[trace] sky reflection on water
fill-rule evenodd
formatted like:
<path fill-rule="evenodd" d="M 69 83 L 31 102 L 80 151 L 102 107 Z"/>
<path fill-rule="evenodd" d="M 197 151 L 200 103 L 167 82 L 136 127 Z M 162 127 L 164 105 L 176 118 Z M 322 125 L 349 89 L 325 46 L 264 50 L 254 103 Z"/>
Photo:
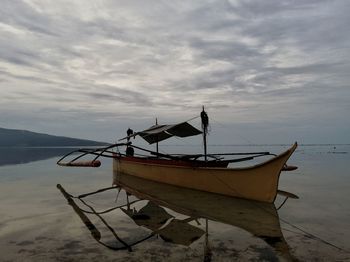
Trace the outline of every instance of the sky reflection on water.
<path fill-rule="evenodd" d="M 45 150 L 18 151 L 14 150 L 12 155 L 24 164 L 15 165 L 9 154 L 1 150 L 1 159 L 7 159 L 6 165 L 0 166 L 0 196 L 1 201 L 0 240 L 1 248 L 0 253 L 5 254 L 4 259 L 16 259 L 25 258 L 30 261 L 43 260 L 54 261 L 59 258 L 75 261 L 82 259 L 93 260 L 99 257 L 110 262 L 115 258 L 157 260 L 164 258 L 174 261 L 190 259 L 202 262 L 203 256 L 204 236 L 186 248 L 156 239 L 140 246 L 132 253 L 125 252 L 117 253 L 106 250 L 95 242 L 56 188 L 56 184 L 61 183 L 68 192 L 79 194 L 112 185 L 112 170 L 110 160 L 104 160 L 101 168 L 64 168 L 56 166 L 57 156 L 65 154 L 68 149 L 58 150 L 45 149 Z M 342 145 L 330 146 L 300 146 L 288 163 L 299 166 L 299 170 L 281 175 L 280 188 L 300 196 L 299 200 L 288 200 L 285 206 L 278 211 L 282 232 L 293 256 L 303 261 L 330 260 L 347 260 L 349 255 L 317 240 L 309 238 L 287 223 L 295 225 L 344 249 L 350 249 L 348 242 L 350 234 L 350 226 L 348 220 L 350 209 L 348 205 L 350 198 L 348 187 L 350 181 L 348 167 L 350 146 Z M 264 257 L 272 262 L 276 257 L 276 252 L 265 242 L 254 237 L 243 230 L 221 222 L 217 221 L 209 223 L 210 244 L 215 258 L 220 259 L 238 258 L 245 259 Z M 130 237 L 134 233 L 140 234 L 122 211 L 107 217 L 120 228 L 122 233 Z M 256 147 L 239 147 L 212 147 L 212 151 L 250 151 L 266 149 L 275 152 L 283 152 L 284 146 Z M 101 208 L 114 206 L 115 194 L 106 194 L 99 198 L 91 200 L 101 205 Z M 163 151 L 190 151 L 191 148 L 163 146 Z M 26 154 L 31 156 L 24 161 L 17 158 Z M 276 207 L 283 200 L 276 199 Z M 174 211 L 168 211 L 173 215 Z M 29 161 L 41 160 L 36 162 Z"/>

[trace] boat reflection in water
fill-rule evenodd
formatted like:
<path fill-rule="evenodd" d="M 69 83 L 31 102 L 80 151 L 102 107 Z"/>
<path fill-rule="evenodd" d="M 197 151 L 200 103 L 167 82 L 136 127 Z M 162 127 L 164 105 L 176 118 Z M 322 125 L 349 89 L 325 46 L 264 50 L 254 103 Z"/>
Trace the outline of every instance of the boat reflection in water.
<path fill-rule="evenodd" d="M 127 249 L 131 251 L 133 246 L 141 243 L 154 236 L 158 236 L 165 241 L 180 245 L 188 246 L 200 239 L 204 240 L 204 261 L 209 261 L 215 250 L 210 248 L 210 236 L 208 232 L 211 221 L 218 222 L 240 228 L 263 240 L 274 249 L 277 256 L 289 261 L 295 260 L 290 253 L 290 249 L 283 236 L 280 225 L 278 214 L 274 204 L 241 199 L 200 191 L 183 188 L 155 182 L 132 176 L 118 173 L 114 173 L 114 185 L 117 190 L 123 190 L 127 193 L 126 203 L 116 207 L 133 220 L 136 225 L 149 229 L 151 234 L 132 243 L 128 243 L 120 238 L 117 233 L 117 228 L 113 233 L 119 244 L 113 247 L 102 243 L 100 233 L 85 215 L 81 213 L 82 209 L 78 208 L 70 196 L 59 186 L 65 196 L 87 226 L 96 240 L 106 246 L 113 249 Z M 101 215 L 106 212 L 97 212 L 90 206 L 88 207 L 105 222 Z M 86 204 L 82 198 L 97 192 L 101 192 L 107 189 L 102 190 L 82 195 L 78 197 Z"/>

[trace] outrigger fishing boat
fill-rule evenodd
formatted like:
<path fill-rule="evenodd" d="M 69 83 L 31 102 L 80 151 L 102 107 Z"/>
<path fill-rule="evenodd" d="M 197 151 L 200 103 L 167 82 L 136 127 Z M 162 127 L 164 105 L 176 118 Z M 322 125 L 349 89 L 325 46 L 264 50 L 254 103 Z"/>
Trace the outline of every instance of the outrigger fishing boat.
<path fill-rule="evenodd" d="M 63 166 L 82 166 L 97 167 L 101 165 L 98 157 L 108 157 L 113 159 L 113 171 L 167 184 L 236 197 L 272 203 L 275 199 L 278 192 L 278 183 L 281 172 L 295 170 L 295 166 L 288 166 L 286 163 L 297 147 L 297 142 L 283 153 L 276 155 L 266 152 L 232 153 L 208 154 L 207 149 L 207 139 L 209 119 L 203 107 L 201 114 L 202 130 L 197 129 L 186 121 L 178 124 L 170 125 L 161 125 L 157 124 L 145 130 L 136 133 L 128 129 L 127 136 L 119 140 L 127 140 L 123 143 L 118 143 L 101 148 L 89 149 L 80 149 L 63 156 L 56 164 Z M 204 154 L 167 154 L 159 153 L 158 146 L 159 142 L 174 136 L 179 137 L 186 137 L 193 136 L 203 134 Z M 129 139 L 139 136 L 151 144 L 157 144 L 156 151 L 153 151 L 133 145 Z M 252 160 L 263 156 L 271 156 L 273 157 L 260 163 L 244 167 L 235 167 L 234 163 Z M 85 155 L 95 155 L 94 159 L 89 161 L 79 161 Z M 79 151 L 81 154 L 69 161 L 64 161 L 68 156 Z M 121 151 L 122 146 L 125 150 Z"/>

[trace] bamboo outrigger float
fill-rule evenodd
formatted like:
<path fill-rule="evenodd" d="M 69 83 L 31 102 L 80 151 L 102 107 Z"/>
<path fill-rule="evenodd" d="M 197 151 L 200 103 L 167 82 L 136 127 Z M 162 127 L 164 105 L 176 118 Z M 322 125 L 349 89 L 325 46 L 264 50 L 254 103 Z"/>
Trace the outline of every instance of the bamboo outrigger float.
<path fill-rule="evenodd" d="M 82 149 L 78 150 L 81 154 L 70 161 L 63 163 L 62 161 L 73 152 L 61 158 L 57 163 L 64 166 L 85 166 L 96 167 L 100 166 L 99 156 L 113 158 L 113 172 L 122 173 L 154 181 L 178 186 L 236 197 L 271 203 L 275 200 L 278 190 L 278 184 L 281 171 L 290 171 L 297 168 L 293 166 L 287 166 L 287 161 L 293 153 L 297 147 L 297 142 L 286 151 L 276 156 L 268 152 L 213 154 L 207 154 L 206 137 L 209 120 L 204 108 L 201 113 L 202 125 L 202 132 L 186 122 L 174 125 L 155 125 L 150 128 L 140 132 L 135 133 L 129 129 L 126 137 L 120 140 L 126 139 L 127 143 L 120 143 L 97 149 Z M 188 155 L 174 155 L 162 154 L 158 152 L 158 142 L 173 136 L 184 137 L 197 135 L 203 133 L 204 154 Z M 140 136 L 150 144 L 157 143 L 157 152 L 155 152 L 132 145 L 130 141 L 130 137 Z M 231 163 L 246 161 L 259 157 L 269 155 L 274 157 L 261 163 L 246 167 L 235 167 L 227 166 Z M 82 157 L 90 154 L 96 157 L 91 161 L 83 162 L 78 160 Z M 135 154 L 135 149 L 144 152 L 150 153 L 152 155 L 139 155 Z M 119 147 L 126 147 L 126 153 L 119 152 Z M 232 156 L 240 156 L 239 158 L 231 159 L 224 158 Z M 117 149 L 117 152 L 113 151 L 113 147 Z"/>

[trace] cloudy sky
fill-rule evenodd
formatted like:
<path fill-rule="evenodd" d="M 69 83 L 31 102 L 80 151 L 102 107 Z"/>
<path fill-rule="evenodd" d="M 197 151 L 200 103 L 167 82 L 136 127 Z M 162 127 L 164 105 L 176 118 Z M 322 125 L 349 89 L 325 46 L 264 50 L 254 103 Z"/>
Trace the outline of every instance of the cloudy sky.
<path fill-rule="evenodd" d="M 274 0 L 190 1 L 172 1 L 58 0 L 1 0 L 0 21 L 0 127 L 26 129 L 39 132 L 106 141 L 112 141 L 123 136 L 129 126 L 136 130 L 150 126 L 158 116 L 159 122 L 173 122 L 190 119 L 198 114 L 204 104 L 211 118 L 211 142 L 216 143 L 290 143 L 296 140 L 302 143 L 350 143 L 350 0 L 322 0 L 278 1 Z"/>

